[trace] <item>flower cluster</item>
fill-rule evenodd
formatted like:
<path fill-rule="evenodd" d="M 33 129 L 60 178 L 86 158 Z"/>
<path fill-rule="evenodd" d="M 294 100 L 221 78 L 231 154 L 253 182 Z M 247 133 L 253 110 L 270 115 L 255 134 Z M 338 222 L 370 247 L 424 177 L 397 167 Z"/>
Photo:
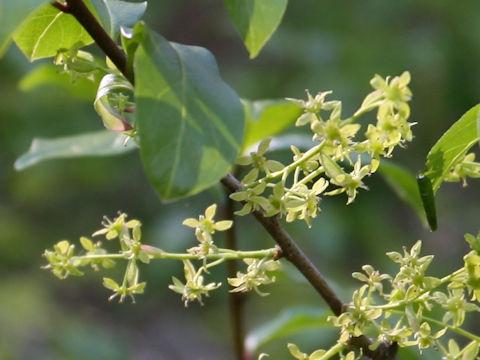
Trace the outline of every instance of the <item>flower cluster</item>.
<path fill-rule="evenodd" d="M 252 169 L 242 178 L 243 188 L 231 195 L 232 200 L 243 202 L 243 208 L 236 214 L 245 215 L 253 211 L 262 211 L 266 216 L 285 215 L 288 223 L 301 218 L 311 227 L 311 220 L 317 216 L 322 195 L 332 196 L 343 193 L 347 194 L 347 204 L 355 200 L 359 188 L 368 189 L 362 180 L 376 171 L 380 163 L 380 157 L 389 157 L 396 146 L 412 140 L 411 124 L 407 122 L 410 112 L 408 101 L 412 98 L 408 85 L 411 77 L 407 71 L 400 76 L 384 79 L 377 75 L 370 81 L 374 91 L 367 96 L 358 110 L 350 118 L 342 118 L 342 103 L 337 100 L 326 100 L 331 91 L 322 92 L 313 97 L 307 90 L 307 100 L 288 99 L 304 109 L 303 113 L 296 121 L 297 126 L 309 125 L 316 146 L 302 153 L 297 147 L 292 146 L 293 162 L 286 166 L 276 161 L 267 159 L 265 156 L 271 139 L 264 139 L 258 146 L 257 151 L 241 157 L 236 161 L 240 165 L 251 165 Z M 362 125 L 356 122 L 361 115 L 377 109 L 377 123 L 368 125 L 364 141 L 357 139 Z M 351 159 L 354 152 L 357 156 L 355 164 Z M 361 153 L 367 155 L 362 158 Z"/>
<path fill-rule="evenodd" d="M 113 295 L 108 299 L 111 300 L 118 296 L 121 303 L 128 295 L 134 303 L 134 295 L 143 293 L 146 283 L 144 282 L 139 283 L 139 271 L 137 262 L 149 263 L 152 256 L 142 249 L 141 238 L 141 223 L 137 220 L 126 221 L 127 215 L 121 212 L 113 221 L 105 217 L 102 224 L 103 228 L 97 231 L 93 235 L 94 237 L 104 235 L 107 240 L 119 239 L 121 251 L 113 254 L 109 253 L 102 247 L 102 243 L 99 241 L 95 243 L 90 239 L 86 237 L 81 237 L 80 242 L 84 250 L 84 254 L 74 255 L 75 246 L 66 240 L 63 240 L 54 245 L 53 250 L 46 250 L 44 255 L 49 263 L 44 268 L 49 269 L 58 277 L 63 279 L 70 275 L 79 276 L 84 274 L 79 268 L 89 265 L 95 270 L 99 270 L 99 266 L 106 268 L 114 266 L 114 259 L 122 259 L 127 261 L 127 265 L 124 276 L 123 281 L 120 285 L 114 280 L 110 278 L 104 278 L 103 283 L 105 287 L 113 291 Z"/>
<path fill-rule="evenodd" d="M 442 279 L 425 275 L 434 256 L 420 256 L 421 244 L 419 240 L 409 251 L 404 249 L 403 254 L 396 252 L 388 253 L 389 258 L 401 267 L 395 276 L 382 274 L 369 265 L 363 267 L 364 273 L 353 273 L 354 278 L 366 283 L 353 293 L 352 302 L 344 313 L 337 317 L 329 317 L 332 324 L 340 329 L 339 343 L 347 345 L 352 337 L 365 334 L 374 335 L 376 340 L 372 349 L 382 343 L 392 344 L 397 343 L 399 347 L 416 346 L 421 350 L 431 347 L 439 348 L 443 355 L 443 359 L 475 359 L 479 351 L 480 337 L 460 328 L 463 324 L 466 312 L 479 312 L 480 307 L 472 301 L 477 300 L 478 281 L 480 258 L 477 252 L 480 248 L 480 236 L 467 235 L 466 238 L 472 248 L 471 252 L 465 256 L 465 266 Z M 450 338 L 447 347 L 442 344 L 441 339 L 449 330 L 468 338 L 471 342 L 460 350 L 456 342 Z M 425 314 L 443 314 L 439 321 Z M 473 266 L 472 260 L 474 256 L 478 257 Z"/>

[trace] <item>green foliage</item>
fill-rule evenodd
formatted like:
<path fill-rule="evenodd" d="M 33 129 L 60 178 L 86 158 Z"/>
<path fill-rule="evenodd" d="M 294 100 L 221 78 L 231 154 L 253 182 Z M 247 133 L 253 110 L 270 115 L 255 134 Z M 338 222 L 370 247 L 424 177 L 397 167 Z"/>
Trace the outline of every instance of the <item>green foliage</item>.
<path fill-rule="evenodd" d="M 276 30 L 280 23 L 287 6 L 288 0 L 224 0 L 226 8 L 234 24 L 241 36 L 246 47 L 249 52 L 251 59 L 255 58 L 266 43 Z"/>
<path fill-rule="evenodd" d="M 418 186 L 414 176 L 406 169 L 399 165 L 387 160 L 384 160 L 379 168 L 379 172 L 385 179 L 398 196 L 398 197 L 404 201 L 414 209 L 421 222 L 426 225 L 426 221 L 424 209 L 421 200 Z"/>
<path fill-rule="evenodd" d="M 244 150 L 265 138 L 276 135 L 284 130 L 295 122 L 302 111 L 301 109 L 290 102 L 283 100 L 270 100 L 254 101 L 242 100 L 244 106 L 245 116 L 245 124 L 246 128 L 242 148 Z"/>
<path fill-rule="evenodd" d="M 327 320 L 328 315 L 322 309 L 298 307 L 291 308 L 282 312 L 271 320 L 263 324 L 249 333 L 245 341 L 246 350 L 253 353 L 258 351 L 264 345 L 279 339 L 283 339 L 293 334 L 300 333 L 307 330 L 316 330 L 328 327 L 330 324 Z"/>
<path fill-rule="evenodd" d="M 23 170 L 40 162 L 51 159 L 70 158 L 90 156 L 108 156 L 125 153 L 136 148 L 135 144 L 131 141 L 125 135 L 112 133 L 104 130 L 99 131 L 52 139 L 45 139 L 37 138 L 32 141 L 29 151 L 18 158 L 14 165 L 17 170 Z"/>
<path fill-rule="evenodd" d="M 418 183 L 421 196 L 426 215 L 432 230 L 436 230 L 437 226 L 435 203 L 434 197 L 441 185 L 444 181 L 453 182 L 463 181 L 463 187 L 467 186 L 466 178 L 480 178 L 480 163 L 475 162 L 475 154 L 467 152 L 480 140 L 480 122 L 479 113 L 480 105 L 477 105 L 468 111 L 456 122 L 448 129 L 432 148 L 427 156 L 426 169 L 418 178 Z"/>
<path fill-rule="evenodd" d="M 243 132 L 243 109 L 235 92 L 221 80 L 215 60 L 210 52 L 202 48 L 171 43 L 144 26 L 137 31 L 143 31 L 143 37 L 135 56 L 136 83 L 135 94 L 137 105 L 137 128 L 140 139 L 140 149 L 145 170 L 150 181 L 160 195 L 165 201 L 193 194 L 213 185 L 228 172 L 239 151 Z"/>
<path fill-rule="evenodd" d="M 71 16 L 55 8 L 50 4 L 46 4 L 30 14 L 15 32 L 13 37 L 16 44 L 25 55 L 32 61 L 46 57 L 50 57 L 55 56 L 60 49 L 69 49 L 78 44 L 87 45 L 93 42 L 85 29 Z"/>
<path fill-rule="evenodd" d="M 468 111 L 456 122 L 449 128 L 432 148 L 428 154 L 426 164 L 427 168 L 425 173 L 431 180 L 434 193 L 436 193 L 444 181 L 458 181 L 467 177 L 480 177 L 480 164 L 474 162 L 474 156 L 470 155 L 466 159 L 468 151 L 480 140 L 480 126 L 479 115 L 480 105 L 477 105 Z"/>

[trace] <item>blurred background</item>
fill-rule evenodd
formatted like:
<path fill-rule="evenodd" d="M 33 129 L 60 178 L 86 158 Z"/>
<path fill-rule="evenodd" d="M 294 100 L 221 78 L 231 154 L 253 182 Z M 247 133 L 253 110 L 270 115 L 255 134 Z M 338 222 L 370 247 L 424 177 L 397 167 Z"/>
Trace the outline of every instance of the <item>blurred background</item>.
<path fill-rule="evenodd" d="M 52 161 L 18 172 L 13 169 L 14 160 L 27 150 L 33 137 L 54 137 L 101 129 L 103 125 L 91 106 L 95 93 L 89 87 L 73 95 L 54 84 L 22 92 L 18 84 L 34 67 L 51 60 L 31 64 L 13 45 L 0 63 L 0 359 L 232 359 L 226 285 L 213 293 L 203 307 L 193 303 L 185 309 L 178 295 L 167 289 L 172 275 L 182 278 L 182 264 L 163 260 L 143 267 L 141 277 L 148 282 L 145 295 L 138 296 L 136 305 L 108 303 L 109 291 L 101 286 L 102 273 L 60 281 L 41 268 L 45 263 L 40 254 L 62 238 L 74 241 L 97 230 L 103 215 L 114 217 L 118 209 L 143 222 L 144 242 L 171 251 L 182 251 L 195 243 L 193 233 L 180 224 L 184 218 L 197 216 L 209 203 L 224 203 L 223 189 L 217 187 L 180 202 L 163 204 L 146 180 L 137 152 L 117 157 Z M 220 0 L 164 0 L 160 2 L 150 1 L 145 21 L 169 40 L 206 47 L 216 56 L 223 78 L 243 97 L 251 100 L 290 97 L 303 98 L 305 88 L 312 92 L 334 90 L 333 98 L 342 100 L 345 115 L 355 110 L 370 90 L 369 81 L 375 73 L 385 76 L 411 71 L 414 98 L 411 104 L 415 138 L 407 149 L 396 149 L 394 160 L 414 172 L 422 170 L 427 152 L 444 131 L 480 99 L 480 1 L 466 0 L 461 3 L 433 0 L 384 1 L 380 0 L 313 0 L 291 1 L 280 28 L 255 60 L 250 60 Z M 322 212 L 310 230 L 302 223 L 287 226 L 289 230 L 347 302 L 357 284 L 349 275 L 368 262 L 383 271 L 394 270 L 385 253 L 424 239 L 423 253 L 436 255 L 431 272 L 439 277 L 460 266 L 467 247 L 462 234 L 469 232 L 475 234 L 480 230 L 479 181 L 472 180 L 465 190 L 458 184 L 443 185 L 438 195 L 439 229 L 433 234 L 424 228 L 411 209 L 394 195 L 379 175 L 366 180 L 371 191 L 360 193 L 354 204 L 346 206 L 344 197 L 326 198 L 322 204 Z M 277 283 L 265 289 L 272 294 L 264 299 L 252 293 L 246 303 L 246 329 L 251 331 L 293 306 L 325 311 L 325 304 L 293 268 L 286 266 Z M 286 342 L 296 342 L 304 352 L 328 345 L 335 339 L 335 331 L 313 329 L 298 335 L 280 339 L 260 348 L 274 359 L 289 359 Z M 272 247 L 272 241 L 262 228 L 249 218 L 241 218 L 238 224 L 240 249 Z M 212 278 L 225 284 L 225 268 L 212 274 Z M 123 270 L 121 263 L 107 275 L 118 278 Z M 417 359 L 418 355 L 402 352 L 398 359 Z M 424 353 L 425 359 L 440 359 L 439 352 Z M 288 160 L 288 154 L 275 154 L 278 158 Z"/>

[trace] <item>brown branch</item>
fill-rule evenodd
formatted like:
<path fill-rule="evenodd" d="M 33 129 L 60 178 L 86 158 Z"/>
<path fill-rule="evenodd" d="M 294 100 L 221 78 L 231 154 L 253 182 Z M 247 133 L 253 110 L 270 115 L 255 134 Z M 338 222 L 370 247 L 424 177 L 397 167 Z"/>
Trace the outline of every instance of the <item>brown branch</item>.
<path fill-rule="evenodd" d="M 133 73 L 130 73 L 127 66 L 127 58 L 124 52 L 120 49 L 116 43 L 103 28 L 82 0 L 66 0 L 65 4 L 56 1 L 51 4 L 58 9 L 75 17 L 75 18 L 83 27 L 94 40 L 101 49 L 110 59 L 124 76 L 133 84 L 134 82 L 134 78 Z"/>
<path fill-rule="evenodd" d="M 245 293 L 235 292 L 237 293 L 228 292 L 230 318 L 234 353 L 236 360 L 245 360 L 245 354 L 244 341 L 245 335 L 243 317 L 244 317 Z M 237 240 L 235 226 L 235 222 L 233 222 L 231 228 L 226 231 L 226 245 L 228 249 L 237 250 Z M 229 192 L 226 190 L 226 204 L 224 208 L 225 218 L 228 220 L 233 220 L 234 214 L 233 201 L 229 197 Z M 230 279 L 236 277 L 237 269 L 237 261 L 234 260 L 227 262 L 227 274 Z"/>

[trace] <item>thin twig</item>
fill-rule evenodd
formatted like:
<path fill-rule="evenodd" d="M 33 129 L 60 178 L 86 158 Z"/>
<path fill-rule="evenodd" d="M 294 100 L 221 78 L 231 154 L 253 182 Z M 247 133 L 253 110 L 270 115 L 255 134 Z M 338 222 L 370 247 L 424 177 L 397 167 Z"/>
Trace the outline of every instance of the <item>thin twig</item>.
<path fill-rule="evenodd" d="M 70 12 L 68 6 L 65 4 L 58 1 L 54 1 L 52 4 L 54 7 L 61 11 L 65 13 L 69 13 Z"/>
<path fill-rule="evenodd" d="M 235 360 L 245 360 L 245 355 L 244 340 L 245 336 L 244 327 L 244 317 L 245 293 L 235 292 L 236 293 L 229 292 L 228 296 L 229 302 L 229 308 L 233 345 Z M 226 247 L 233 250 L 237 250 L 237 240 L 235 227 L 235 223 L 234 221 L 232 227 L 226 231 Z M 234 215 L 233 202 L 229 197 L 229 192 L 226 190 L 226 202 L 224 210 L 226 220 L 233 220 Z M 233 260 L 227 262 L 227 274 L 230 279 L 236 277 L 237 269 L 237 261 Z"/>

